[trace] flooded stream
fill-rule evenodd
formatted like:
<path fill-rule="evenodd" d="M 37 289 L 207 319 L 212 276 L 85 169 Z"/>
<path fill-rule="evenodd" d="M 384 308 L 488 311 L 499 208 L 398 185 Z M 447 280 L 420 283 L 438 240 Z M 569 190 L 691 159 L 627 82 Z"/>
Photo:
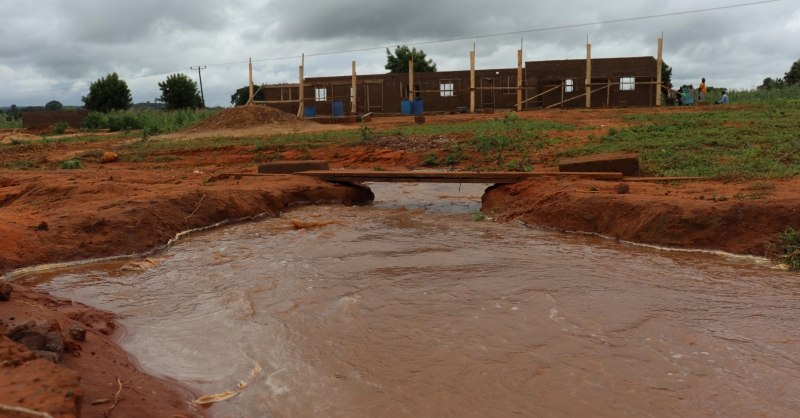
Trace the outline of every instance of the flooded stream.
<path fill-rule="evenodd" d="M 603 238 L 538 230 L 520 225 L 471 221 L 485 186 L 372 184 L 379 203 L 372 207 L 303 207 L 285 213 L 279 218 L 232 226 L 193 236 L 170 248 L 156 267 L 143 272 L 120 272 L 121 261 L 28 276 L 18 281 L 116 313 L 125 330 L 118 341 L 147 372 L 186 385 L 202 395 L 233 390 L 259 361 L 265 369 L 243 393 L 206 411 L 214 416 L 285 417 L 534 417 L 797 416 L 800 409 L 800 275 L 774 270 L 750 260 L 699 253 L 671 252 L 617 243 Z"/>

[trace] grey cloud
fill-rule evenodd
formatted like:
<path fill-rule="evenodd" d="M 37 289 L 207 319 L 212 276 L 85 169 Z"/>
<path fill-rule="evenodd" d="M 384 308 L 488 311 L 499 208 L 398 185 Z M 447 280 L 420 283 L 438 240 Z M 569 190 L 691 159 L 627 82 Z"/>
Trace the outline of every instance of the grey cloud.
<path fill-rule="evenodd" d="M 636 2 L 575 0 L 558 2 L 546 1 L 411 0 L 400 2 L 353 0 L 330 1 L 254 0 L 155 1 L 45 0 L 24 2 L 1 2 L 0 54 L 0 104 L 42 104 L 55 97 L 64 103 L 80 104 L 81 89 L 10 97 L 13 93 L 29 91 L 31 85 L 61 87 L 87 83 L 115 71 L 128 80 L 135 100 L 151 100 L 159 94 L 157 83 L 167 76 L 132 79 L 136 76 L 178 70 L 196 78 L 189 65 L 209 64 L 203 76 L 207 104 L 228 105 L 230 94 L 247 82 L 247 64 L 216 66 L 210 64 L 295 55 L 463 37 L 622 18 L 730 4 L 730 0 L 713 0 L 700 4 L 686 0 Z M 525 60 L 584 58 L 586 36 L 590 36 L 594 57 L 655 55 L 657 37 L 665 30 L 665 59 L 674 69 L 675 82 L 695 82 L 704 75 L 714 85 L 745 88 L 767 76 L 781 76 L 800 55 L 800 44 L 791 40 L 800 37 L 800 14 L 795 1 L 786 1 L 766 5 L 698 14 L 477 39 L 478 68 L 514 67 L 520 37 L 525 37 Z M 307 75 L 348 74 L 351 60 L 358 60 L 359 73 L 383 72 L 385 50 L 307 57 Z M 444 70 L 467 69 L 472 40 L 419 45 Z M 299 58 L 255 63 L 256 82 L 295 81 Z"/>

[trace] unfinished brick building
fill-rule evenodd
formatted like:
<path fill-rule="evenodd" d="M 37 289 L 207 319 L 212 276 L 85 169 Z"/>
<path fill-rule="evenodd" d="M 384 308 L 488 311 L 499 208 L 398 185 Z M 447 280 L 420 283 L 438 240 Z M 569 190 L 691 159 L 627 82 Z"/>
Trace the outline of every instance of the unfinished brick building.
<path fill-rule="evenodd" d="M 474 70 L 474 57 L 471 61 L 472 70 L 422 73 L 355 75 L 355 62 L 353 75 L 303 78 L 300 66 L 300 84 L 262 85 L 266 100 L 252 102 L 277 108 L 290 113 L 302 114 L 299 103 L 303 102 L 303 107 L 314 108 L 317 115 L 324 116 L 333 114 L 333 102 L 341 102 L 345 114 L 401 114 L 401 102 L 409 99 L 409 95 L 423 98 L 425 112 L 453 112 L 459 108 L 490 109 L 520 109 L 639 106 L 659 105 L 660 62 L 654 57 L 642 57 L 590 59 L 591 49 L 587 44 L 587 59 L 544 61 L 529 61 L 522 64 L 522 51 L 518 51 L 519 67 L 515 68 Z M 587 94 L 587 73 L 591 73 L 591 94 Z M 355 107 L 352 106 L 352 85 L 356 85 Z M 471 86 L 474 71 L 474 89 Z"/>

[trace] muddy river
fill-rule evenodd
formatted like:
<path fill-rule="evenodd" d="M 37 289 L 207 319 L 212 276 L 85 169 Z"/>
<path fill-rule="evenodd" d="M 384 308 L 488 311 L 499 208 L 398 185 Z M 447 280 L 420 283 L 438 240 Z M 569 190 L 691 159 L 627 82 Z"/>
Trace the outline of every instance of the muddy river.
<path fill-rule="evenodd" d="M 115 336 L 144 370 L 206 394 L 234 390 L 259 361 L 264 369 L 244 392 L 205 411 L 213 416 L 286 417 L 533 417 L 797 416 L 800 409 L 800 275 L 775 270 L 756 260 L 700 253 L 674 252 L 619 243 L 604 238 L 539 230 L 521 225 L 471 221 L 485 186 L 373 184 L 378 204 L 365 208 L 315 206 L 295 209 L 277 218 L 196 234 L 170 248 L 156 267 L 143 272 L 120 272 L 121 261 L 29 276 L 19 281 L 116 313 L 125 330 Z"/>

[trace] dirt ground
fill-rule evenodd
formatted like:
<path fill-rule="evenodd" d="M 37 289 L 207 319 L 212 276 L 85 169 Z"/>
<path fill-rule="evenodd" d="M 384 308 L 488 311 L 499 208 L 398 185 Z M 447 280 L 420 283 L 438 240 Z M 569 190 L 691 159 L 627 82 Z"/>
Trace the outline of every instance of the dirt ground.
<path fill-rule="evenodd" d="M 207 227 L 228 220 L 246 220 L 262 214 L 275 215 L 289 205 L 316 203 L 363 204 L 374 199 L 372 192 L 363 187 L 331 184 L 298 175 L 257 175 L 253 145 L 234 145 L 148 154 L 148 159 L 107 163 L 85 161 L 86 169 L 58 170 L 51 164 L 87 152 L 100 153 L 116 149 L 132 139 L 111 134 L 107 138 L 91 142 L 35 143 L 0 150 L 0 164 L 26 160 L 50 163 L 50 170 L 0 169 L 0 275 L 31 266 L 129 254 L 142 254 L 160 247 L 183 230 Z M 687 248 L 717 249 L 743 254 L 764 255 L 767 241 L 787 226 L 800 226 L 800 179 L 753 182 L 694 181 L 663 184 L 626 181 L 628 193 L 617 194 L 618 183 L 550 177 L 490 188 L 483 198 L 483 210 L 498 221 L 523 221 L 531 225 L 602 234 L 630 241 Z M 162 386 L 156 398 L 130 394 L 117 406 L 116 416 L 162 416 L 152 411 L 173 411 L 166 415 L 189 413 L 175 399 L 184 399 L 187 393 L 136 372 L 123 352 L 101 333 L 92 333 L 94 342 L 85 344 L 80 357 L 65 359 L 64 366 L 83 375 L 83 416 L 94 416 L 104 408 L 85 404 L 109 394 L 115 383 L 114 376 Z M 333 169 L 347 168 L 397 170 L 418 169 L 425 153 L 446 148 L 456 135 L 403 138 L 383 137 L 363 146 L 342 144 L 305 149 L 286 148 L 279 153 L 282 160 L 326 159 Z M 629 114 L 710 111 L 700 107 L 520 112 L 519 117 L 569 123 L 593 129 L 548 133 L 577 139 L 572 146 L 611 127 L 625 126 L 622 116 Z M 24 318 L 56 318 L 66 326 L 73 320 L 59 312 L 72 304 L 14 286 L 16 296 L 33 304 L 0 301 L 0 318 L 5 324 L 18 323 Z M 236 130 L 221 124 L 193 132 L 172 134 L 166 139 L 226 136 L 240 137 L 297 131 L 357 129 L 356 125 L 324 125 L 292 122 L 287 124 L 251 126 Z M 426 125 L 476 121 L 505 116 L 491 114 L 427 116 Z M 411 117 L 376 118 L 366 124 L 374 131 L 414 124 Z M 535 171 L 556 171 L 544 155 Z M 0 132 L 0 141 L 15 135 L 37 136 L 20 132 Z"/>
<path fill-rule="evenodd" d="M 531 225 L 548 227 L 568 231 L 590 232 L 627 241 L 682 248 L 720 250 L 732 253 L 765 256 L 769 253 L 768 243 L 789 225 L 796 225 L 800 220 L 800 179 L 772 181 L 769 189 L 761 189 L 758 182 L 718 182 L 706 181 L 654 183 L 629 181 L 600 181 L 546 178 L 538 178 L 514 184 L 494 187 L 483 196 L 481 209 L 502 221 L 521 221 Z M 625 194 L 618 193 L 617 188 L 622 183 L 629 189 Z"/>
<path fill-rule="evenodd" d="M 20 346 L 0 335 L 0 359 L 5 365 L 0 370 L 0 404 L 50 412 L 55 416 L 75 416 L 100 418 L 106 416 L 122 383 L 122 388 L 116 405 L 108 416 L 127 417 L 184 416 L 201 416 L 190 408 L 188 403 L 195 395 L 181 388 L 139 372 L 129 360 L 127 354 L 108 337 L 115 326 L 111 315 L 87 306 L 33 291 L 22 286 L 13 285 L 11 300 L 0 302 L 0 318 L 5 326 L 4 334 L 16 326 L 31 321 L 39 323 L 54 321 L 71 346 L 70 351 L 63 354 L 62 368 L 44 359 L 36 359 Z M 78 324 L 87 330 L 85 341 L 77 342 L 71 339 L 68 332 L 72 324 Z M 47 395 L 42 397 L 43 388 L 39 385 L 24 384 L 38 380 L 44 382 Z M 16 346 L 13 354 L 1 348 Z M 0 417 L 15 416 L 0 412 Z M 98 403 L 103 399 L 112 401 Z M 31 415 L 19 414 L 24 417 Z"/>

